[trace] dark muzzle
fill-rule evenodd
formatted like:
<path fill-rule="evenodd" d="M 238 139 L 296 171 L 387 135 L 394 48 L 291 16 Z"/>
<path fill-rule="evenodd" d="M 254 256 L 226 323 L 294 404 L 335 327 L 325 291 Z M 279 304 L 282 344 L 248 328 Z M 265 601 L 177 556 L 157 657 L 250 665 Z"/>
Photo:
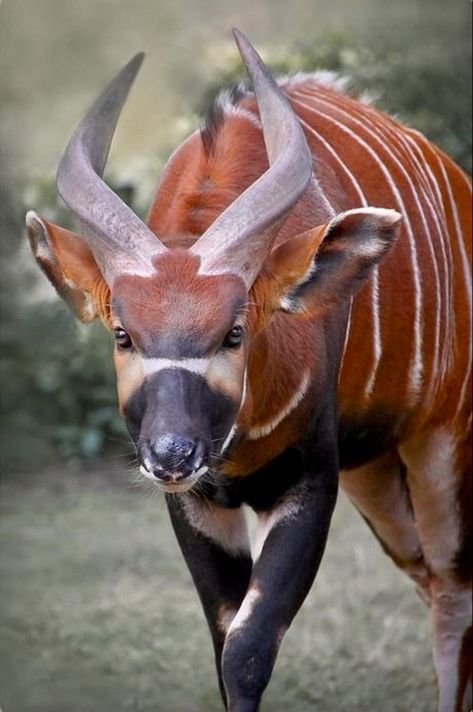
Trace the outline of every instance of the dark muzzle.
<path fill-rule="evenodd" d="M 144 441 L 140 448 L 140 458 L 145 468 L 158 479 L 164 482 L 178 482 L 190 477 L 207 465 L 208 455 L 208 446 L 202 439 L 185 436 L 173 433 L 168 433 L 160 436 L 154 443 L 149 440 Z"/>

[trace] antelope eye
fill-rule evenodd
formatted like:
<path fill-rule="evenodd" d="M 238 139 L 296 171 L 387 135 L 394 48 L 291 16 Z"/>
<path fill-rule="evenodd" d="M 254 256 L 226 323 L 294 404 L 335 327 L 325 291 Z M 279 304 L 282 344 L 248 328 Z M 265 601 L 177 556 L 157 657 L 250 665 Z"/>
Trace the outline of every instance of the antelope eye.
<path fill-rule="evenodd" d="M 223 343 L 223 348 L 231 348 L 235 349 L 239 347 L 242 341 L 244 332 L 243 327 L 236 324 L 227 334 Z"/>
<path fill-rule="evenodd" d="M 120 327 L 114 329 L 115 340 L 118 347 L 122 349 L 129 349 L 132 347 L 132 343 L 131 339 L 126 331 Z"/>

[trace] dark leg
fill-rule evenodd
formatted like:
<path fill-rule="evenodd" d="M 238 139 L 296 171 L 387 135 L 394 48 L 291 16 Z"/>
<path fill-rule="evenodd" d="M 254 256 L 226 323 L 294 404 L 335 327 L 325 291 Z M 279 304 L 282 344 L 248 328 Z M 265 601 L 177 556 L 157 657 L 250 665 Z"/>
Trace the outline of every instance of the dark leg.
<path fill-rule="evenodd" d="M 200 597 L 212 637 L 221 694 L 226 706 L 226 696 L 221 674 L 221 655 L 228 627 L 236 614 L 247 591 L 252 569 L 252 563 L 244 515 L 241 509 L 226 509 L 193 495 L 171 495 L 166 498 L 172 522 L 177 538 Z"/>
<path fill-rule="evenodd" d="M 230 712 L 257 712 L 262 694 L 269 681 L 281 640 L 305 598 L 313 582 L 324 550 L 330 522 L 336 498 L 337 484 L 336 469 L 326 472 L 307 475 L 274 506 L 270 512 L 265 513 L 268 532 L 263 544 L 259 558 L 255 562 L 248 590 L 238 612 L 228 630 L 223 652 L 223 678 Z"/>

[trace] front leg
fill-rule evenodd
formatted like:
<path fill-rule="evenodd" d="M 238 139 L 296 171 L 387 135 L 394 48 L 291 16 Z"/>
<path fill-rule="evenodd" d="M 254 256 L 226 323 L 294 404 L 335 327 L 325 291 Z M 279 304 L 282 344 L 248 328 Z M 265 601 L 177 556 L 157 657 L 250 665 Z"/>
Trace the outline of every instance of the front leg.
<path fill-rule="evenodd" d="M 259 556 L 255 562 L 249 586 L 243 602 L 228 631 L 223 652 L 223 679 L 227 697 L 229 712 L 254 712 L 258 709 L 262 694 L 269 681 L 281 640 L 305 598 L 314 580 L 325 546 L 330 522 L 336 499 L 337 485 L 337 469 L 330 467 L 324 472 L 306 473 L 296 486 L 285 494 L 271 510 L 264 515 L 268 530 Z"/>
<path fill-rule="evenodd" d="M 227 704 L 221 669 L 221 655 L 228 627 L 240 607 L 248 588 L 252 566 L 246 521 L 241 507 L 224 508 L 194 493 L 179 495 L 167 495 L 166 499 L 172 522 L 178 541 L 200 597 L 212 637 L 220 689 L 224 704 Z"/>

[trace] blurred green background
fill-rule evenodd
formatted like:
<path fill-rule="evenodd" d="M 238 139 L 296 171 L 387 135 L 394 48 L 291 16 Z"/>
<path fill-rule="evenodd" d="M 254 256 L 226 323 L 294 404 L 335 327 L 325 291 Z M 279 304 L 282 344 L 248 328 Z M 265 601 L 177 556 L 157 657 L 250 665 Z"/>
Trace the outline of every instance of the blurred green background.
<path fill-rule="evenodd" d="M 0 80 L 1 330 L 2 507 L 0 562 L 4 576 L 2 623 L 3 712 L 86 710 L 219 710 L 208 639 L 192 586 L 177 553 L 160 500 L 140 497 L 125 487 L 130 450 L 117 409 L 109 337 L 99 325 L 80 327 L 55 295 L 29 255 L 23 225 L 27 208 L 71 227 L 71 217 L 55 196 L 54 172 L 71 131 L 97 93 L 134 52 L 144 49 L 148 56 L 119 125 L 107 175 L 113 186 L 145 217 L 160 170 L 172 149 L 201 122 L 206 107 L 217 90 L 241 75 L 241 66 L 229 30 L 234 25 L 246 32 L 276 72 L 330 68 L 352 77 L 353 90 L 371 93 L 378 106 L 425 133 L 471 173 L 471 4 L 465 0 L 356 0 L 240 0 L 4 0 L 0 5 Z M 385 560 L 343 500 L 321 575 L 319 598 L 311 596 L 292 635 L 266 710 L 334 710 L 364 710 L 372 703 L 386 710 L 432 710 L 432 678 L 424 613 L 409 588 Z M 347 547 L 356 540 L 358 555 Z M 168 596 L 164 608 L 158 595 Z M 342 681 L 343 703 L 337 695 Z"/>

